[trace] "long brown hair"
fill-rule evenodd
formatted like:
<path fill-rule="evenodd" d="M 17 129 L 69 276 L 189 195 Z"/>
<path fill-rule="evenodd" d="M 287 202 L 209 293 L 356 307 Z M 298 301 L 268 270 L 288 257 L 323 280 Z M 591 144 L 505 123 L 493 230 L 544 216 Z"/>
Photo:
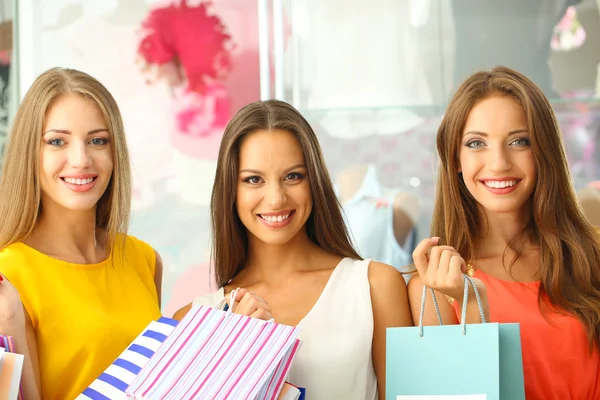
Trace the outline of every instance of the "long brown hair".
<path fill-rule="evenodd" d="M 53 68 L 41 74 L 34 82 L 24 97 L 15 116 L 7 145 L 0 181 L 0 249 L 25 239 L 34 229 L 41 211 L 41 191 L 39 179 L 41 138 L 47 112 L 59 97 L 70 94 L 78 95 L 94 104 L 101 111 L 110 133 L 113 157 L 113 173 L 106 191 L 97 204 L 97 226 L 107 233 L 106 243 L 109 247 L 113 246 L 118 233 L 126 233 L 130 214 L 131 190 L 131 172 L 127 146 L 122 119 L 117 103 L 107 89 L 97 80 L 86 73 L 71 69 Z"/>
<path fill-rule="evenodd" d="M 235 201 L 239 171 L 239 152 L 241 143 L 247 135 L 259 130 L 284 130 L 293 134 L 301 144 L 306 164 L 313 200 L 313 208 L 305 227 L 309 238 L 326 251 L 338 255 L 355 259 L 361 259 L 352 246 L 342 216 L 340 204 L 336 196 L 322 153 L 317 137 L 309 124 L 297 110 L 285 102 L 274 100 L 251 103 L 240 110 L 227 125 L 220 147 L 211 202 L 213 244 L 212 248 L 216 282 L 220 286 L 227 284 L 245 265 L 248 252 L 247 231 L 236 212 Z"/>
<path fill-rule="evenodd" d="M 532 200 L 533 217 L 529 227 L 535 241 L 539 243 L 541 262 L 539 273 L 540 280 L 539 301 L 541 308 L 546 298 L 557 310 L 571 314 L 580 320 L 586 329 L 590 342 L 590 347 L 600 348 L 600 236 L 596 230 L 586 219 L 575 195 L 560 130 L 550 103 L 539 88 L 528 78 L 517 72 L 505 67 L 497 67 L 489 71 L 478 72 L 470 76 L 459 88 L 449 104 L 437 135 L 437 149 L 441 160 L 437 185 L 436 200 L 432 224 L 432 235 L 440 237 L 440 242 L 453 246 L 466 260 L 472 259 L 474 255 L 474 240 L 478 233 L 480 218 L 476 201 L 470 194 L 458 170 L 459 163 L 458 156 L 464 128 L 469 113 L 476 104 L 491 95 L 504 95 L 513 99 L 522 107 L 527 121 L 531 147 L 537 171 L 537 178 Z"/>

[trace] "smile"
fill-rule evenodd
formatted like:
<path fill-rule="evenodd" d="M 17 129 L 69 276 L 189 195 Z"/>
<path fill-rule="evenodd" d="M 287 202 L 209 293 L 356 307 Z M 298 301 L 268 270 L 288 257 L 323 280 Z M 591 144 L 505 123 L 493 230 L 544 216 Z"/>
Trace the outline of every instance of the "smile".
<path fill-rule="evenodd" d="M 97 176 L 89 175 L 85 176 L 80 177 L 62 177 L 60 178 L 64 183 L 67 189 L 71 190 L 72 192 L 83 193 L 91 191 L 95 186 L 97 182 Z"/>
<path fill-rule="evenodd" d="M 266 227 L 276 229 L 283 228 L 287 226 L 292 220 L 295 214 L 295 210 L 286 211 L 277 213 L 271 213 L 257 214 L 260 220 Z"/>
<path fill-rule="evenodd" d="M 499 195 L 505 195 L 513 192 L 517 188 L 519 183 L 520 183 L 521 179 L 513 178 L 509 178 L 502 180 L 480 180 L 480 181 L 488 191 L 494 194 Z"/>
<path fill-rule="evenodd" d="M 504 181 L 482 181 L 485 185 L 491 188 L 496 188 L 500 189 L 514 186 L 515 185 L 520 181 L 518 180 L 508 180 Z"/>
<path fill-rule="evenodd" d="M 285 220 L 291 216 L 293 212 L 294 211 L 289 211 L 288 213 L 282 214 L 276 215 L 278 214 L 258 214 L 259 217 L 267 221 L 272 222 L 281 222 Z"/>
<path fill-rule="evenodd" d="M 92 182 L 97 178 L 95 177 L 88 178 L 84 179 L 80 179 L 72 178 L 64 177 L 66 178 L 61 178 L 61 179 L 70 184 L 77 185 L 84 185 L 88 184 Z"/>

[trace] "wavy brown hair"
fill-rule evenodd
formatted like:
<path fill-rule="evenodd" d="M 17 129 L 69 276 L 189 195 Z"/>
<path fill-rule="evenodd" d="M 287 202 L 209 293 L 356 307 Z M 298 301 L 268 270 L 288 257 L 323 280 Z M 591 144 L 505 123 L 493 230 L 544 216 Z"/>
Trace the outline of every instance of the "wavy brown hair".
<path fill-rule="evenodd" d="M 515 100 L 522 108 L 525 114 L 530 135 L 530 143 L 536 166 L 537 178 L 532 200 L 532 219 L 528 227 L 534 240 L 539 244 L 541 261 L 539 273 L 540 282 L 539 303 L 541 308 L 546 298 L 555 309 L 572 315 L 579 319 L 586 329 L 590 342 L 590 348 L 600 348 L 600 235 L 585 217 L 577 199 L 572 183 L 561 133 L 551 105 L 540 89 L 527 77 L 506 67 L 497 67 L 489 71 L 477 72 L 465 80 L 451 100 L 437 134 L 437 150 L 441 161 L 437 183 L 436 199 L 432 224 L 432 236 L 441 237 L 440 243 L 451 245 L 467 260 L 474 258 L 474 241 L 477 236 L 481 216 L 476 201 L 471 195 L 458 171 L 460 146 L 466 121 L 471 109 L 482 100 L 492 95 L 503 95 Z"/>
<path fill-rule="evenodd" d="M 350 242 L 349 235 L 342 217 L 341 207 L 334 191 L 333 185 L 326 166 L 318 140 L 312 128 L 301 114 L 293 106 L 281 101 L 269 100 L 251 103 L 240 110 L 227 125 L 220 147 L 211 202 L 211 212 L 213 241 L 212 248 L 216 283 L 221 287 L 225 285 L 243 269 L 247 261 L 248 247 L 247 232 L 236 211 L 235 200 L 239 178 L 239 155 L 240 145 L 247 136 L 258 130 L 284 130 L 293 134 L 301 145 L 304 156 L 313 199 L 313 208 L 305 226 L 309 238 L 327 252 L 344 257 L 360 259 Z"/>
<path fill-rule="evenodd" d="M 114 245 L 118 233 L 126 233 L 130 214 L 131 192 L 131 171 L 122 118 L 116 102 L 111 94 L 98 80 L 83 72 L 71 69 L 53 68 L 41 74 L 34 82 L 24 97 L 14 118 L 6 149 L 0 181 L 0 249 L 24 240 L 35 228 L 41 211 L 41 189 L 39 180 L 41 139 L 46 115 L 57 99 L 65 95 L 76 95 L 91 102 L 101 111 L 110 134 L 113 159 L 113 173 L 106 191 L 97 204 L 97 226 L 106 233 L 106 244 L 110 249 Z"/>

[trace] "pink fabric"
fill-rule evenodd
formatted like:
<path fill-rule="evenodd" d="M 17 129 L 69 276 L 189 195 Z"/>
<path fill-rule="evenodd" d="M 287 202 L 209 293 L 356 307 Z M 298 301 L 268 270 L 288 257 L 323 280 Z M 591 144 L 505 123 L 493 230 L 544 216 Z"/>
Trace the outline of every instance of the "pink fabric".
<path fill-rule="evenodd" d="M 183 69 L 190 90 L 201 93 L 205 91 L 207 81 L 216 80 L 222 77 L 231 68 L 230 55 L 230 36 L 219 18 L 208 13 L 207 7 L 211 3 L 205 2 L 195 6 L 188 6 L 188 1 L 181 1 L 180 5 L 171 5 L 153 10 L 142 24 L 142 38 L 137 51 L 146 63 L 160 65 L 173 62 Z"/>

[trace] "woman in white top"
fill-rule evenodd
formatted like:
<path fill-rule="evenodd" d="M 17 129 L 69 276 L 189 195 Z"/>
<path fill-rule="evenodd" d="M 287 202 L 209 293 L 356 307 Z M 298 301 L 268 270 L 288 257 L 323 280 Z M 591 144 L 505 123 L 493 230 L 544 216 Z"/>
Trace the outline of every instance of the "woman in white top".
<path fill-rule="evenodd" d="M 405 282 L 400 272 L 388 265 L 361 259 L 352 247 L 316 135 L 305 119 L 291 106 L 278 100 L 251 103 L 240 110 L 227 126 L 221 144 L 211 204 L 215 277 L 221 289 L 216 292 L 195 300 L 194 304 L 215 306 L 233 290 L 238 288 L 233 312 L 301 327 L 302 345 L 290 372 L 289 381 L 306 389 L 306 396 L 312 400 L 373 400 L 385 398 L 385 332 L 387 327 L 412 325 Z M 180 320 L 190 308 L 191 304 L 176 312 L 175 318 Z"/>

